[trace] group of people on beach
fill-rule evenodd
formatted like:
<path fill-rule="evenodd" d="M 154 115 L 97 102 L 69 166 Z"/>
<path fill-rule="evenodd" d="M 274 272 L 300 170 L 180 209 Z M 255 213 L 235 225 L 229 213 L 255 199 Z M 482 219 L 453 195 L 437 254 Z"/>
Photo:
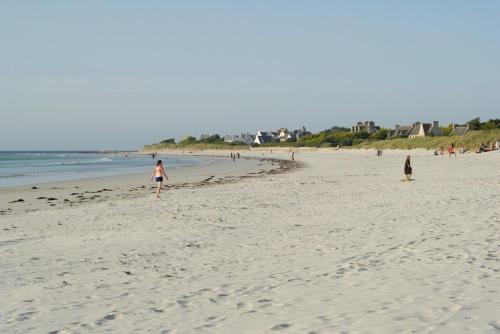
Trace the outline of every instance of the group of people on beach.
<path fill-rule="evenodd" d="M 240 159 L 241 156 L 239 152 L 236 153 L 236 154 L 232 152 L 231 151 L 230 158 L 234 161 L 236 161 L 236 159 Z"/>
<path fill-rule="evenodd" d="M 493 151 L 498 150 L 500 150 L 500 140 L 498 140 L 494 143 L 489 144 L 481 143 L 481 144 L 479 148 L 476 152 L 477 153 L 481 153 Z"/>
<path fill-rule="evenodd" d="M 164 177 L 168 180 L 168 176 L 166 174 L 165 169 L 161 160 L 158 160 L 151 176 L 151 181 L 155 180 L 157 183 L 156 199 L 160 197 L 161 189 L 163 185 Z M 407 154 L 403 169 L 405 177 L 402 181 L 412 181 L 411 177 L 413 173 L 413 170 L 411 164 L 411 156 Z M 483 142 L 479 149 L 476 153 L 487 152 L 493 150 L 500 150 L 500 143 L 498 140 L 495 144 L 488 148 Z M 449 156 L 451 157 L 452 155 L 456 156 L 455 145 L 452 143 L 447 150 Z M 231 152 L 230 157 L 234 162 L 236 159 L 240 159 L 241 156 L 239 152 L 235 153 Z M 462 154 L 467 151 L 462 143 L 458 151 Z M 376 153 L 377 157 L 382 156 L 383 152 L 381 149 L 376 149 Z M 444 150 L 443 151 L 442 147 L 440 151 L 434 151 L 434 155 L 442 155 Z M 292 163 L 295 159 L 295 152 L 290 150 L 292 154 L 291 157 Z M 155 157 L 157 153 L 151 153 L 150 156 Z"/>
<path fill-rule="evenodd" d="M 500 141 L 498 140 L 495 142 L 485 144 L 484 141 L 475 152 L 474 150 L 475 153 L 480 153 L 489 152 L 497 150 L 500 150 Z M 454 156 L 456 157 L 455 143 L 453 143 L 448 146 L 447 151 L 449 157 Z M 443 147 L 439 148 L 434 151 L 434 155 L 438 156 L 439 155 L 444 155 L 445 151 Z M 466 153 L 468 151 L 465 147 L 464 144 L 461 144 L 458 150 L 459 153 L 462 154 Z"/>

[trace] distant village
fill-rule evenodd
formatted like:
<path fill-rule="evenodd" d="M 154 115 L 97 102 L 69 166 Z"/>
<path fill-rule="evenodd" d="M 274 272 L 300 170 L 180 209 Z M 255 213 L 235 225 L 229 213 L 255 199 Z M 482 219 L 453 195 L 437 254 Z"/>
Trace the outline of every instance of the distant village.
<path fill-rule="evenodd" d="M 259 131 L 255 134 L 245 133 L 238 135 L 228 135 L 224 136 L 224 142 L 229 143 L 243 143 L 249 145 L 260 145 L 268 143 L 279 142 L 294 142 L 307 135 L 310 134 L 303 125 L 301 129 L 289 131 L 287 128 L 281 128 L 276 131 Z M 206 136 L 202 134 L 201 139 Z"/>
<path fill-rule="evenodd" d="M 302 128 L 295 130 L 289 130 L 286 128 L 281 128 L 275 131 L 258 131 L 254 134 L 250 133 L 242 133 L 238 135 L 226 135 L 220 138 L 226 143 L 253 145 L 259 145 L 272 143 L 295 142 L 306 136 L 311 135 L 304 125 Z M 395 125 L 393 129 L 388 129 L 384 139 L 401 138 L 412 138 L 432 136 L 443 136 L 443 131 L 439 126 L 439 121 L 434 121 L 430 123 L 416 122 L 411 125 Z M 365 133 L 369 135 L 379 132 L 382 128 L 376 125 L 374 121 L 366 121 L 364 122 L 359 122 L 352 126 L 350 130 L 351 133 Z M 464 136 L 469 130 L 469 123 L 465 124 L 453 124 L 451 131 L 451 135 Z M 196 140 L 202 141 L 215 136 L 220 136 L 217 134 L 201 134 Z M 349 131 L 349 128 L 335 127 L 330 131 Z"/>
<path fill-rule="evenodd" d="M 434 121 L 431 123 L 416 122 L 411 125 L 395 125 L 394 129 L 389 129 L 387 133 L 387 139 L 396 138 L 412 138 L 432 136 L 442 136 L 443 132 L 439 125 L 439 121 Z M 351 128 L 351 132 L 356 133 L 361 132 L 365 132 L 370 134 L 375 133 L 381 130 L 381 126 L 376 126 L 374 121 L 367 121 L 365 122 L 359 122 Z M 469 130 L 469 123 L 461 125 L 457 124 L 453 124 L 452 127 L 451 135 L 464 136 Z"/>

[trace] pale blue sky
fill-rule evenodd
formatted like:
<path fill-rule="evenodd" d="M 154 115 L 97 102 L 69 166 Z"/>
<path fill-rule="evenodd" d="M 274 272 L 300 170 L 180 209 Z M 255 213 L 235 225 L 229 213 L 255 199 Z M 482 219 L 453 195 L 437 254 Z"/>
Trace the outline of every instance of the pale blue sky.
<path fill-rule="evenodd" d="M 0 4 L 0 150 L 31 149 L 65 149 L 134 148 L 166 138 L 209 132 L 225 134 L 282 127 L 297 128 L 303 125 L 315 131 L 335 125 L 349 125 L 360 120 L 374 120 L 384 126 L 422 121 L 462 122 L 477 116 L 487 119 L 500 116 L 500 1 L 249 1 L 244 3 L 237 1 L 10 1 L 2 0 Z"/>

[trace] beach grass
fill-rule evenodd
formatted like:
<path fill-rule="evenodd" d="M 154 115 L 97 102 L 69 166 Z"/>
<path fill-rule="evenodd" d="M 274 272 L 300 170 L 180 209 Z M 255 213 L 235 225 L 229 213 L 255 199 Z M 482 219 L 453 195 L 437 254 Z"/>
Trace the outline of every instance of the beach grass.
<path fill-rule="evenodd" d="M 463 136 L 446 136 L 414 138 L 401 138 L 378 140 L 367 138 L 356 138 L 356 136 L 349 132 L 334 133 L 329 135 L 322 133 L 306 137 L 297 142 L 283 142 L 269 143 L 255 146 L 260 148 L 287 147 L 292 147 L 296 148 L 305 147 L 313 147 L 320 148 L 335 147 L 338 145 L 343 148 L 362 149 L 369 149 L 373 148 L 386 149 L 427 149 L 431 150 L 440 149 L 446 149 L 449 145 L 454 144 L 456 148 L 463 144 L 466 150 L 477 150 L 482 143 L 488 145 L 500 140 L 500 129 L 492 129 L 488 130 L 482 130 L 470 131 Z M 171 150 L 190 151 L 221 150 L 249 150 L 250 146 L 244 144 L 219 142 L 212 143 L 191 141 L 193 142 L 182 142 L 178 143 L 161 143 L 144 146 L 142 152 L 151 152 Z"/>
<path fill-rule="evenodd" d="M 171 150 L 190 151 L 220 150 L 235 150 L 240 151 L 245 150 L 249 150 L 249 146 L 245 145 L 230 144 L 222 143 L 224 144 L 218 143 L 215 144 L 211 143 L 204 143 L 180 144 L 163 144 L 158 144 L 145 145 L 142 151 L 145 152 L 150 152 Z"/>
<path fill-rule="evenodd" d="M 427 149 L 432 150 L 441 148 L 446 149 L 449 145 L 454 144 L 456 148 L 463 144 L 467 150 L 477 150 L 480 146 L 483 143 L 488 145 L 500 139 L 500 129 L 493 129 L 491 130 L 485 130 L 471 131 L 463 136 L 445 136 L 433 137 L 411 138 L 402 138 L 373 141 L 365 141 L 351 147 L 354 148 L 359 148 L 400 149 Z"/>

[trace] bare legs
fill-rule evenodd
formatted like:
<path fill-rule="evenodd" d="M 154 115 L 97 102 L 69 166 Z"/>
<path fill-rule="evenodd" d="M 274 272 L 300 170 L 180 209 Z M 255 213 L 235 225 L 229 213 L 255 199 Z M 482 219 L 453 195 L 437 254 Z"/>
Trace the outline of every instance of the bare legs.
<path fill-rule="evenodd" d="M 161 189 L 163 182 L 158 182 L 157 190 L 156 194 L 156 198 L 159 198 L 160 196 Z"/>

